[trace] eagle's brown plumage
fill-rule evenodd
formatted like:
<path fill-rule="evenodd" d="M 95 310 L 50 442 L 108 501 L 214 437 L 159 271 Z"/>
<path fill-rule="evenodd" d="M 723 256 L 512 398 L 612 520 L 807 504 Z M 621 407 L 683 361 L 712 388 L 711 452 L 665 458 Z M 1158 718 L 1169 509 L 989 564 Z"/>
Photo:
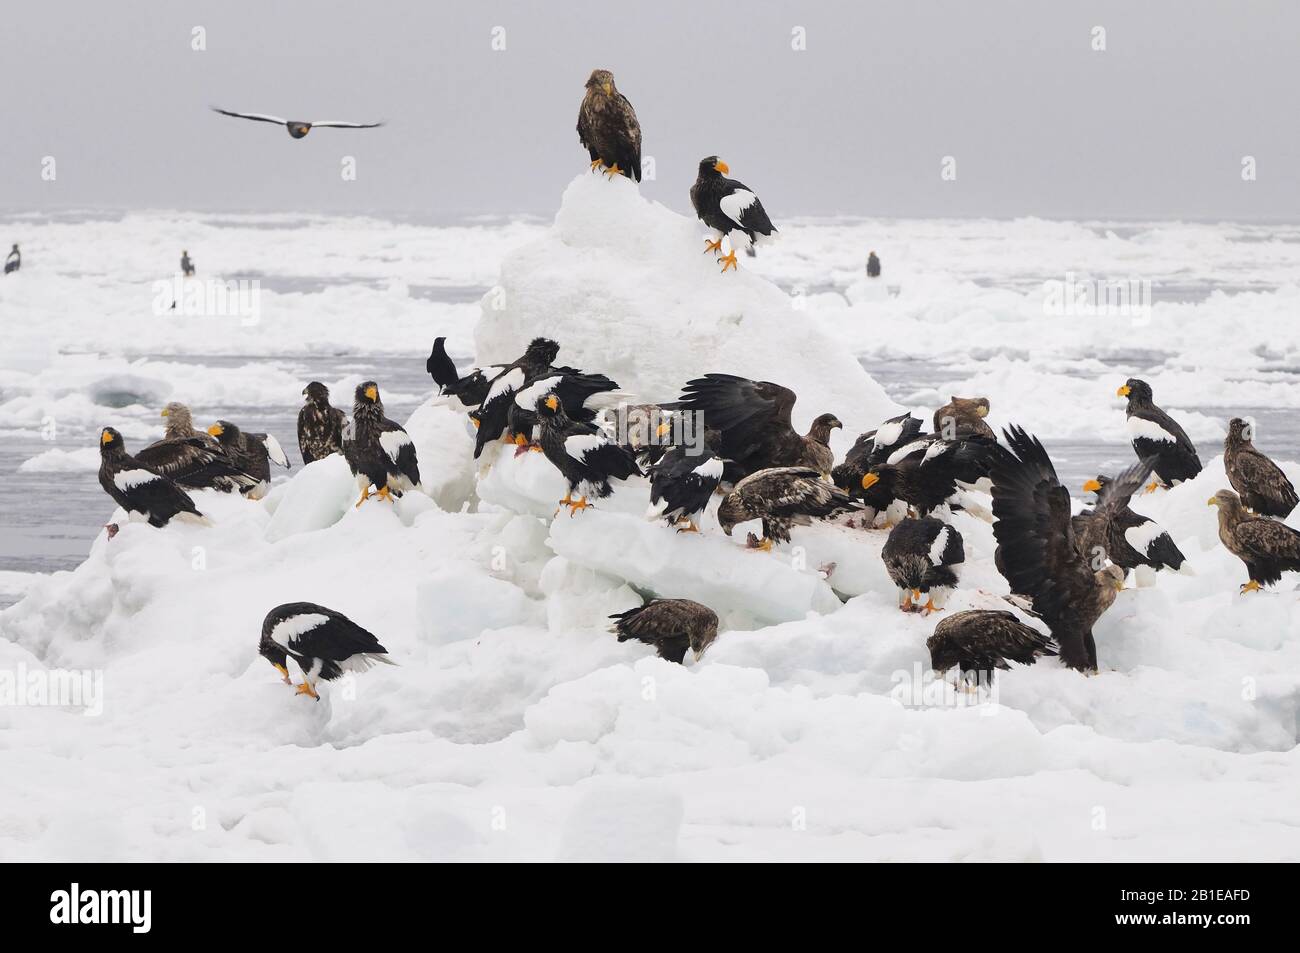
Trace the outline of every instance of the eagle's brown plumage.
<path fill-rule="evenodd" d="M 985 678 L 995 669 L 1007 669 L 1012 661 L 1026 665 L 1032 664 L 1042 655 L 1057 655 L 1056 646 L 1052 639 L 1020 620 L 1012 612 L 999 610 L 965 610 L 941 621 L 927 641 L 932 667 L 937 673 L 957 666 L 963 675 L 969 672 L 982 673 Z"/>
<path fill-rule="evenodd" d="M 1229 482 L 1247 508 L 1259 514 L 1285 519 L 1300 501 L 1294 486 L 1279 467 L 1268 457 L 1253 446 L 1251 428 L 1243 419 L 1235 418 L 1230 421 L 1224 448 L 1224 463 Z"/>
<path fill-rule="evenodd" d="M 342 450 L 342 433 L 346 415 L 343 411 L 331 405 L 329 391 L 324 384 L 313 380 L 302 392 L 306 399 L 298 415 L 297 431 L 300 450 L 304 463 L 310 463 Z"/>
<path fill-rule="evenodd" d="M 672 662 L 681 663 L 688 648 L 697 660 L 717 637 L 719 620 L 715 612 L 702 604 L 689 599 L 655 599 L 643 606 L 609 616 L 616 621 L 610 629 L 618 634 L 619 642 L 635 639 L 657 647 L 660 657 Z"/>
<path fill-rule="evenodd" d="M 985 421 L 990 408 L 988 397 L 961 398 L 952 395 L 950 403 L 936 410 L 933 419 L 934 432 L 949 440 L 972 435 L 996 439 L 995 433 Z"/>
<path fill-rule="evenodd" d="M 825 518 L 841 511 L 861 508 L 846 493 L 823 479 L 819 470 L 805 467 L 777 467 L 758 471 L 742 479 L 722 500 L 717 513 L 718 521 L 725 534 L 730 535 L 733 527 L 740 523 L 761 518 L 764 540 L 751 542 L 759 548 L 770 549 L 772 544 L 790 541 L 790 526 L 807 525 L 815 518 Z"/>
<path fill-rule="evenodd" d="M 1253 515 L 1246 510 L 1237 494 L 1227 490 L 1220 490 L 1207 502 L 1218 507 L 1219 536 L 1225 547 L 1245 563 L 1250 577 L 1249 582 L 1242 585 L 1242 591 L 1255 591 L 1279 581 L 1283 572 L 1290 571 L 1300 572 L 1300 532 L 1274 519 Z"/>
<path fill-rule="evenodd" d="M 638 182 L 641 180 L 641 130 L 634 109 L 626 97 L 615 86 L 613 74 L 607 70 L 598 69 L 593 71 L 586 84 L 586 93 L 581 104 L 577 126 L 581 143 L 589 152 L 593 170 L 601 166 L 608 175 L 622 174 Z"/>

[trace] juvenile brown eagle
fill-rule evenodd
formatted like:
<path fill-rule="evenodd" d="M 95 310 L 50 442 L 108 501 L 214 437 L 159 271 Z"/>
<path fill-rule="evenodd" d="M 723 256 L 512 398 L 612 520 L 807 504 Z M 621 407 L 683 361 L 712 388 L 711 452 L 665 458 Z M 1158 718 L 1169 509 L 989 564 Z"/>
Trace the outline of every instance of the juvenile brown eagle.
<path fill-rule="evenodd" d="M 755 539 L 751 533 L 748 543 L 752 548 L 770 550 L 774 543 L 789 542 L 792 525 L 809 525 L 814 518 L 825 518 L 842 511 L 860 508 L 846 493 L 821 478 L 820 470 L 803 467 L 777 467 L 758 471 L 742 479 L 721 501 L 717 516 L 724 533 L 730 536 L 735 525 L 755 519 L 761 520 L 763 539 Z"/>
<path fill-rule="evenodd" d="M 612 72 L 598 68 L 592 72 L 586 84 L 586 92 L 581 103 L 577 126 L 581 144 L 589 151 L 592 170 L 602 169 L 609 178 L 621 174 L 639 182 L 641 178 L 641 130 L 634 109 L 626 97 L 617 90 Z"/>
<path fill-rule="evenodd" d="M 341 451 L 342 445 L 342 431 L 346 415 L 343 411 L 331 405 L 329 390 L 322 382 L 313 381 L 301 392 L 306 399 L 298 415 L 297 432 L 300 451 L 304 464 L 310 463 Z"/>
<path fill-rule="evenodd" d="M 1009 669 L 1008 661 L 1030 666 L 1041 656 L 1057 655 L 1057 647 L 1052 639 L 1018 619 L 1012 612 L 1001 610 L 965 610 L 941 621 L 927 641 L 932 669 L 940 673 L 956 666 L 964 677 L 972 671 L 986 683 L 994 669 Z"/>
<path fill-rule="evenodd" d="M 609 616 L 616 621 L 610 629 L 617 633 L 619 642 L 634 639 L 656 647 L 660 658 L 681 664 L 688 648 L 697 662 L 717 636 L 719 620 L 715 612 L 702 604 L 689 599 L 655 599 L 640 607 Z"/>

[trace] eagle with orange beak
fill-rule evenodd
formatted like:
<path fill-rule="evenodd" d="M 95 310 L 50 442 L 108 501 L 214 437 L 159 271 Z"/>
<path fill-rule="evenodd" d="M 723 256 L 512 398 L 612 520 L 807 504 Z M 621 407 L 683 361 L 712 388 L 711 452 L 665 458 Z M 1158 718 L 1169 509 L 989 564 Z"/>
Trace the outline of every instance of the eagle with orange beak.
<path fill-rule="evenodd" d="M 420 476 L 415 445 L 403 427 L 386 417 L 377 385 L 374 381 L 365 381 L 356 388 L 350 428 L 345 426 L 343 436 L 343 453 L 360 488 L 360 497 L 355 506 L 360 507 L 371 495 L 370 488 L 375 487 L 377 497 L 391 502 L 393 497 L 400 497 L 406 492 L 420 487 Z"/>
<path fill-rule="evenodd" d="M 715 233 L 712 240 L 706 240 L 705 252 L 712 251 L 719 256 L 723 271 L 737 268 L 735 249 L 739 247 L 747 249 L 773 237 L 777 232 L 756 194 L 740 182 L 726 178 L 730 167 L 715 155 L 700 160 L 696 181 L 690 191 L 690 199 L 699 219 Z M 723 255 L 723 237 L 728 239 L 730 247 Z"/>

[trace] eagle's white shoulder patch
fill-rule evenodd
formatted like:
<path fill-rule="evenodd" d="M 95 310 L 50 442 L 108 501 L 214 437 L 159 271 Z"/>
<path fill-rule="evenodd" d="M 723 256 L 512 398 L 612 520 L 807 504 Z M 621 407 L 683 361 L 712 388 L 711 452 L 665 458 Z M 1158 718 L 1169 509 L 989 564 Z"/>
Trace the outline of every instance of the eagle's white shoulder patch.
<path fill-rule="evenodd" d="M 704 479 L 721 479 L 724 469 L 724 465 L 722 459 L 713 457 L 693 469 L 693 472 Z"/>
<path fill-rule="evenodd" d="M 929 552 L 929 559 L 932 565 L 938 566 L 943 564 L 943 554 L 947 547 L 950 535 L 950 527 L 944 526 L 935 537 Z"/>
<path fill-rule="evenodd" d="M 289 643 L 304 634 L 328 622 L 330 617 L 320 613 L 303 613 L 283 619 L 273 627 L 270 633 L 271 640 L 284 648 L 289 649 Z"/>
<path fill-rule="evenodd" d="M 1126 540 L 1135 550 L 1144 555 L 1148 555 L 1148 547 L 1160 537 L 1166 535 L 1165 530 L 1155 521 L 1149 520 L 1139 525 L 1125 529 L 1124 536 Z"/>
<path fill-rule="evenodd" d="M 379 443 L 391 460 L 396 463 L 399 453 L 403 447 L 412 444 L 411 438 L 403 429 L 382 432 L 379 437 Z"/>
<path fill-rule="evenodd" d="M 125 492 L 148 483 L 163 479 L 158 474 L 142 469 L 123 470 L 114 476 L 113 481 L 120 491 Z"/>
<path fill-rule="evenodd" d="M 741 218 L 744 212 L 757 201 L 757 196 L 749 190 L 739 189 L 734 192 L 721 198 L 719 204 L 721 212 L 738 225 L 741 225 Z"/>
<path fill-rule="evenodd" d="M 514 368 L 500 376 L 493 382 L 484 401 L 484 405 L 509 392 L 518 390 L 525 383 L 525 372 L 520 368 Z"/>
<path fill-rule="evenodd" d="M 1131 439 L 1145 439 L 1153 441 L 1175 443 L 1176 438 L 1157 423 L 1137 416 L 1130 416 L 1127 420 L 1127 429 Z"/>
<path fill-rule="evenodd" d="M 582 434 L 568 437 L 564 442 L 565 449 L 568 455 L 581 462 L 585 462 L 585 455 L 595 449 L 609 443 L 608 438 L 602 434 Z"/>

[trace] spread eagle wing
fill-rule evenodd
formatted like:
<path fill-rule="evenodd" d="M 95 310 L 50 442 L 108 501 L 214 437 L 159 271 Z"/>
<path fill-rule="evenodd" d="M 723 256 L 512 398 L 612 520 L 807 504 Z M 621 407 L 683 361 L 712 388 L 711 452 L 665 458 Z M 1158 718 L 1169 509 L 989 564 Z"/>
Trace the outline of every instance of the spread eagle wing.
<path fill-rule="evenodd" d="M 312 121 L 308 124 L 314 128 L 319 127 L 348 128 L 376 128 L 385 125 L 384 121 L 369 123 L 359 123 L 344 121 L 327 120 L 325 121 Z"/>
<path fill-rule="evenodd" d="M 1127 506 L 1134 493 L 1145 484 L 1154 468 L 1155 458 L 1147 457 L 1123 471 L 1113 480 L 1106 483 L 1096 494 L 1096 502 L 1093 513 L 1111 519 Z"/>
<path fill-rule="evenodd" d="M 706 427 L 720 432 L 720 456 L 735 460 L 745 459 L 758 449 L 771 443 L 802 440 L 792 427 L 791 412 L 797 398 L 792 390 L 772 382 L 757 382 L 731 374 L 711 373 L 688 382 L 680 400 L 666 406 L 675 409 L 698 411 L 703 414 Z"/>
<path fill-rule="evenodd" d="M 223 109 L 213 106 L 209 107 L 214 111 L 227 116 L 257 121 L 267 122 L 282 125 L 286 125 L 288 120 L 268 114 L 247 114 Z"/>

